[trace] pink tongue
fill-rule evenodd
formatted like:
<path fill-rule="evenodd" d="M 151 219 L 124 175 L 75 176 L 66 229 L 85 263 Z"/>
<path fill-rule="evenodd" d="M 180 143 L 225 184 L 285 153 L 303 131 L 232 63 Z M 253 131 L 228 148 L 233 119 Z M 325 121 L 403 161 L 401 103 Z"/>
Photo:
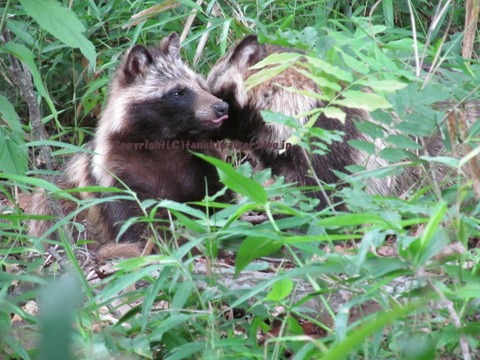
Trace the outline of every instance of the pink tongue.
<path fill-rule="evenodd" d="M 223 122 L 223 121 L 228 119 L 228 115 L 225 115 L 217 119 L 211 121 L 214 123 L 218 123 Z"/>

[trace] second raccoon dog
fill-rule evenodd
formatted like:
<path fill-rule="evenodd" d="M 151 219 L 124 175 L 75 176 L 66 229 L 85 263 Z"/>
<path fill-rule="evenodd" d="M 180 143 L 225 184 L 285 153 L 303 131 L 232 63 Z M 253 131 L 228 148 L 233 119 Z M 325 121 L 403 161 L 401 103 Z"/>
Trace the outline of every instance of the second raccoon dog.
<path fill-rule="evenodd" d="M 273 53 L 290 52 L 295 50 L 267 44 L 259 44 L 256 35 L 247 36 L 214 65 L 209 74 L 207 80 L 213 94 L 230 104 L 229 113 L 230 119 L 221 126 L 219 137 L 248 142 L 280 143 L 287 140 L 293 131 L 288 126 L 275 124 L 265 124 L 261 114 L 261 110 L 269 110 L 294 117 L 325 105 L 322 101 L 299 93 L 286 90 L 286 88 L 294 88 L 307 93 L 320 93 L 321 91 L 314 82 L 298 72 L 292 67 L 247 91 L 244 81 L 257 71 L 249 68 Z M 368 113 L 357 109 L 343 109 L 348 115 L 344 125 L 336 119 L 331 119 L 322 114 L 314 125 L 329 130 L 344 131 L 344 141 L 334 142 L 330 145 L 330 153 L 322 156 L 314 155 L 312 161 L 313 168 L 320 181 L 327 183 L 335 183 L 338 179 L 333 171 L 345 171 L 346 166 L 354 164 L 363 164 L 370 170 L 386 164 L 380 159 L 374 159 L 348 145 L 347 141 L 353 139 L 364 139 L 365 137 L 354 125 L 353 119 L 365 119 L 369 117 Z M 265 167 L 271 167 L 273 175 L 284 175 L 287 182 L 295 182 L 299 185 L 309 186 L 318 184 L 309 174 L 308 161 L 301 147 L 296 145 L 281 154 L 275 149 L 254 149 L 253 153 Z M 392 189 L 389 179 L 369 179 L 367 185 L 370 192 L 386 194 Z M 322 194 L 316 193 L 322 202 L 321 207 L 326 206 Z M 300 122 L 305 123 L 308 119 L 303 117 Z"/>
<path fill-rule="evenodd" d="M 228 117 L 228 104 L 209 93 L 205 80 L 187 67 L 179 57 L 179 36 L 174 33 L 162 41 L 157 48 L 148 49 L 139 45 L 134 46 L 124 58 L 113 79 L 107 103 L 99 121 L 94 140 L 87 145 L 96 155 L 78 154 L 68 163 L 64 175 L 58 184 L 65 188 L 97 185 L 107 187 L 116 186 L 123 189 L 122 182 L 138 194 L 139 199 L 166 199 L 182 202 L 203 200 L 207 187 L 210 196 L 223 187 L 219 180 L 216 168 L 181 147 L 181 141 L 195 142 L 205 140 L 205 134 L 219 127 Z M 96 239 L 101 243 L 114 243 L 123 223 L 129 218 L 142 215 L 138 206 L 134 201 L 121 200 L 98 205 L 89 211 L 87 224 L 92 224 Z M 142 224 L 134 224 L 121 236 L 120 241 L 139 244 L 146 229 Z M 36 221 L 29 226 L 31 234 L 39 236 L 49 227 L 49 223 Z M 38 198 L 30 212 L 36 214 L 48 214 L 47 201 Z M 209 156 L 219 156 L 214 149 L 201 151 Z"/>

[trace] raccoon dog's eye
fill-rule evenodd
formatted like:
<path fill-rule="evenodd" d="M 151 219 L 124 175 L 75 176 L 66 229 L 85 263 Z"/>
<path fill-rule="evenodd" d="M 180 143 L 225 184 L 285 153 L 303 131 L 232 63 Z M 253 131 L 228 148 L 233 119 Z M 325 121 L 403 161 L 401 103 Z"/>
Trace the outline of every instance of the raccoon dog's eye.
<path fill-rule="evenodd" d="M 179 87 L 175 89 L 174 89 L 170 92 L 170 96 L 171 95 L 175 97 L 181 97 L 185 95 L 186 93 L 185 89 Z"/>

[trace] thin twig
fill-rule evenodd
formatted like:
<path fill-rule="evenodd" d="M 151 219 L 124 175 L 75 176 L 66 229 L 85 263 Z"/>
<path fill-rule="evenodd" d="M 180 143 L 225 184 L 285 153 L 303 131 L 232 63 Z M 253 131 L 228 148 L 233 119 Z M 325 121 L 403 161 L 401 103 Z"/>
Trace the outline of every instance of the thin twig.
<path fill-rule="evenodd" d="M 202 35 L 198 44 L 195 55 L 193 61 L 193 66 L 196 66 L 202 55 L 207 41 L 208 39 L 209 33 L 208 29 L 212 26 L 212 21 L 208 21 L 206 26 L 206 30 Z M 219 4 L 215 4 L 212 8 L 212 13 L 211 11 L 212 16 L 217 17 L 219 16 L 219 12 L 217 8 Z"/>
<path fill-rule="evenodd" d="M 152 254 L 156 244 L 155 240 L 153 236 L 149 237 L 147 242 L 141 254 L 142 257 L 145 256 Z"/>
<path fill-rule="evenodd" d="M 1 19 L 0 24 L 0 34 L 3 34 L 4 28 L 6 23 L 6 19 L 8 14 L 8 10 L 11 2 L 11 0 L 7 0 L 7 2 L 5 6 L 4 12 Z"/>
<path fill-rule="evenodd" d="M 418 44 L 416 32 L 416 25 L 415 18 L 412 5 L 410 0 L 407 0 L 407 2 L 410 14 L 412 27 L 413 44 L 416 68 L 416 76 L 419 77 L 420 75 L 420 64 L 419 59 Z"/>
<path fill-rule="evenodd" d="M 465 26 L 463 46 L 462 53 L 462 58 L 468 59 L 472 57 L 473 50 L 479 17 L 480 7 L 480 0 L 467 0 L 466 3 Z"/>
<path fill-rule="evenodd" d="M 187 36 L 196 17 L 198 11 L 195 9 L 194 9 L 187 19 L 184 29 L 180 37 L 180 42 L 183 43 Z M 203 0 L 197 0 L 196 4 L 197 4 L 200 8 L 203 3 Z"/>
<path fill-rule="evenodd" d="M 427 281 L 429 285 L 441 299 L 443 305 L 444 305 L 448 312 L 455 328 L 460 330 L 462 327 L 461 320 L 456 312 L 452 302 L 446 298 L 442 291 L 429 279 L 427 277 Z M 461 334 L 459 340 L 462 353 L 464 360 L 470 360 L 472 359 L 468 342 L 464 334 Z"/>

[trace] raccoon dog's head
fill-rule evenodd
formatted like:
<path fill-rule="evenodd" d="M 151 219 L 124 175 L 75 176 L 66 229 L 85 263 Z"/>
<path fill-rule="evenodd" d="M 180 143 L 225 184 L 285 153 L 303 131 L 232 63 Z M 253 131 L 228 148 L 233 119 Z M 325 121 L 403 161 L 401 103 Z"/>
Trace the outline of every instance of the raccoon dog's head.
<path fill-rule="evenodd" d="M 209 73 L 207 81 L 212 93 L 232 104 L 235 102 L 239 107 L 244 107 L 248 101 L 248 97 L 244 81 L 251 73 L 248 68 L 266 57 L 267 53 L 266 46 L 258 43 L 257 35 L 248 35 L 215 64 Z"/>
<path fill-rule="evenodd" d="M 185 134 L 206 131 L 217 128 L 228 118 L 228 104 L 213 96 L 209 91 L 205 81 L 182 62 L 179 55 L 179 36 L 174 32 L 162 41 L 157 48 L 149 49 L 139 45 L 134 46 L 128 53 L 118 70 L 112 86 L 109 101 L 100 125 L 108 126 L 110 133 L 141 134 L 150 137 L 163 138 L 174 137 L 180 134 Z"/>

